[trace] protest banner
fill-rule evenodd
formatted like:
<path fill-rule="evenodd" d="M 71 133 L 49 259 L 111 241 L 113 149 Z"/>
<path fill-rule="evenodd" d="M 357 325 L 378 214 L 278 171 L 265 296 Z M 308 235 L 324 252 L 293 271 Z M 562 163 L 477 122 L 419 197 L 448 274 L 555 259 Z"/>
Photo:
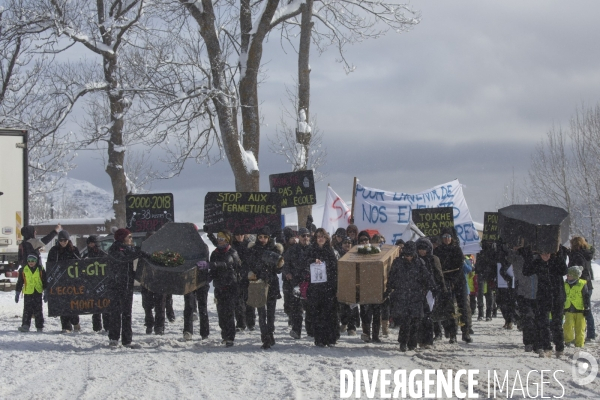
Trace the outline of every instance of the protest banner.
<path fill-rule="evenodd" d="M 279 193 L 265 192 L 208 192 L 205 197 L 204 218 L 204 231 L 215 233 L 221 230 L 226 229 L 238 234 L 255 233 L 267 225 L 273 233 L 281 230 L 281 197 Z"/>
<path fill-rule="evenodd" d="M 127 223 L 126 228 L 132 232 L 141 232 L 156 231 L 166 223 L 174 221 L 174 201 L 172 193 L 162 193 L 158 194 L 152 194 L 130 195 L 126 195 L 126 219 Z"/>
<path fill-rule="evenodd" d="M 454 224 L 464 254 L 472 254 L 480 251 L 479 238 L 462 191 L 462 186 L 458 180 L 453 180 L 420 193 L 410 194 L 399 192 L 391 192 L 370 188 L 357 184 L 355 193 L 354 216 L 355 223 L 360 230 L 367 229 L 376 229 L 385 236 L 388 243 L 394 243 L 397 239 L 410 240 L 413 235 L 411 227 L 411 214 L 413 209 L 444 207 L 452 207 Z"/>
<path fill-rule="evenodd" d="M 346 228 L 349 224 L 349 219 L 351 214 L 351 210 L 336 192 L 328 185 L 321 227 L 325 229 L 328 233 L 333 234 L 339 228 Z"/>
<path fill-rule="evenodd" d="M 287 173 L 269 175 L 269 180 L 271 192 L 278 193 L 281 195 L 281 208 L 296 207 L 316 204 L 316 195 L 313 172 L 312 170 L 306 170 Z"/>
<path fill-rule="evenodd" d="M 453 213 L 453 207 L 438 207 L 436 208 L 430 208 L 412 209 L 412 220 L 424 235 L 430 237 L 440 235 L 442 229 L 447 227 L 454 228 Z"/>
<path fill-rule="evenodd" d="M 496 241 L 499 240 L 498 223 L 498 218 L 499 212 L 484 212 L 484 224 L 482 236 L 482 240 Z"/>
<path fill-rule="evenodd" d="M 115 274 L 109 263 L 107 257 L 78 260 L 67 260 L 48 265 L 47 271 L 48 287 L 48 316 L 89 314 L 109 312 L 115 295 L 113 291 L 115 282 Z"/>

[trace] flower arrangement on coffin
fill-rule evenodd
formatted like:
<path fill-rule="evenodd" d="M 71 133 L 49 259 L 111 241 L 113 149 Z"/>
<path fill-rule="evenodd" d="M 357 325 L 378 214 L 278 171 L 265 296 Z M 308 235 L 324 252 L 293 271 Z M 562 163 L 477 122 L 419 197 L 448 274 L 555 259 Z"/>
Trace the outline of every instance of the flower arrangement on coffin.
<path fill-rule="evenodd" d="M 181 254 L 168 250 L 164 251 L 158 251 L 154 252 L 151 256 L 151 260 L 155 263 L 167 267 L 176 267 L 182 265 L 185 261 Z"/>
<path fill-rule="evenodd" d="M 380 248 L 376 246 L 366 245 L 359 245 L 357 249 L 357 253 L 367 255 L 372 254 L 378 254 L 381 252 Z"/>

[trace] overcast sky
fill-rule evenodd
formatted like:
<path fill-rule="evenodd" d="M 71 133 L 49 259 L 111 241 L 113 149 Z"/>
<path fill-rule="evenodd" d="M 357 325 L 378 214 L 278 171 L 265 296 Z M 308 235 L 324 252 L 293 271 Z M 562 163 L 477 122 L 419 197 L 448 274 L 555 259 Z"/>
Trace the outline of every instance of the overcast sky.
<path fill-rule="evenodd" d="M 318 202 L 323 203 L 327 183 L 349 203 L 351 197 L 353 176 L 358 177 L 363 185 L 391 191 L 418 192 L 456 178 L 466 186 L 464 193 L 474 220 L 482 222 L 484 211 L 495 211 L 501 200 L 504 185 L 510 181 L 514 170 L 517 177 L 526 176 L 532 150 L 553 124 L 566 126 L 576 107 L 582 104 L 595 105 L 600 99 L 600 54 L 598 50 L 600 2 L 594 0 L 573 2 L 540 0 L 454 1 L 415 1 L 411 5 L 422 13 L 422 21 L 406 34 L 388 33 L 385 37 L 348 47 L 347 57 L 356 67 L 356 71 L 346 76 L 333 49 L 323 55 L 311 54 L 311 114 L 316 115 L 328 154 L 327 164 L 321 169 L 329 175 L 317 187 Z M 264 118 L 260 155 L 261 189 L 268 191 L 268 174 L 290 171 L 282 157 L 269 153 L 267 137 L 275 132 L 285 97 L 285 85 L 292 86 L 297 67 L 295 54 L 281 50 L 277 39 L 272 37 L 263 54 L 267 80 L 258 90 Z M 207 191 L 235 191 L 233 177 L 227 160 L 209 168 L 190 161 L 180 177 L 152 184 L 152 192 L 170 192 L 174 193 L 176 220 L 202 222 L 204 197 Z M 68 176 L 87 180 L 111 192 L 110 182 L 99 159 L 86 150 L 77 158 L 78 168 Z"/>

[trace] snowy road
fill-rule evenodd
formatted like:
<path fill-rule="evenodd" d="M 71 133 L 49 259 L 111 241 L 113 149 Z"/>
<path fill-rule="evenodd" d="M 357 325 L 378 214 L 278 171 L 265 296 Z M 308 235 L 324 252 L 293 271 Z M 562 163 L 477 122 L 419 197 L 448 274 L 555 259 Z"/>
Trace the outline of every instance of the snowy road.
<path fill-rule="evenodd" d="M 494 370 L 503 377 L 508 370 L 511 391 L 518 371 L 525 387 L 527 371 L 552 370 L 564 388 L 564 399 L 600 399 L 600 383 L 598 379 L 585 386 L 576 385 L 571 376 L 571 358 L 574 350 L 568 347 L 565 359 L 541 359 L 531 353 L 524 353 L 519 331 L 503 331 L 501 318 L 488 322 L 474 322 L 474 343 L 453 345 L 443 343 L 430 350 L 400 353 L 397 342 L 391 336 L 380 345 L 362 343 L 358 337 L 342 336 L 336 348 L 316 348 L 307 337 L 297 341 L 289 337 L 282 308 L 282 300 L 278 302 L 276 326 L 276 346 L 268 351 L 261 351 L 259 330 L 238 334 L 233 349 L 221 346 L 215 306 L 210 300 L 211 335 L 207 341 L 200 341 L 198 334 L 192 342 L 182 341 L 183 296 L 173 296 L 178 321 L 167 325 L 164 336 L 145 335 L 140 294 L 136 293 L 134 299 L 134 341 L 142 345 L 143 349 L 109 348 L 107 335 L 92 333 L 90 316 L 81 317 L 82 334 L 60 334 L 60 319 L 46 317 L 45 333 L 18 333 L 23 305 L 14 303 L 14 292 L 0 292 L 0 366 L 3 373 L 0 377 L 0 399 L 261 399 L 334 399 L 340 397 L 340 370 L 372 369 L 406 370 L 419 369 L 479 369 L 477 392 L 480 398 L 488 398 L 487 373 Z M 550 375 L 543 395 L 561 397 L 563 390 Z M 528 394 L 534 398 L 540 382 L 539 374 L 533 373 Z M 596 317 L 599 322 L 600 297 L 594 292 Z M 517 383 L 513 398 L 527 398 Z M 600 355 L 597 347 L 585 349 L 599 359 Z M 506 386 L 503 393 L 496 392 L 496 398 L 506 398 Z M 375 398 L 380 396 L 378 388 Z"/>

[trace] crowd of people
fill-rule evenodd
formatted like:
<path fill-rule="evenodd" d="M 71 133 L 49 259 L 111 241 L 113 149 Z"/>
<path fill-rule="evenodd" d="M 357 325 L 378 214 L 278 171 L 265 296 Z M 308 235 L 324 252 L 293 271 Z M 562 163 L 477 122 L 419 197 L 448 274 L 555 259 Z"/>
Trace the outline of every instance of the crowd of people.
<path fill-rule="evenodd" d="M 522 332 L 524 350 L 543 357 L 562 356 L 565 346 L 583 347 L 587 341 L 595 341 L 595 328 L 590 299 L 593 288 L 593 272 L 591 265 L 595 250 L 581 237 L 572 237 L 569 249 L 562 246 L 555 253 L 536 253 L 528 246 L 509 246 L 501 241 L 481 241 L 481 252 L 476 255 L 463 255 L 454 228 L 444 228 L 439 236 L 409 241 L 398 240 L 399 256 L 392 261 L 381 303 L 373 304 L 348 304 L 337 301 L 338 261 L 354 246 L 383 246 L 385 237 L 360 230 L 354 224 L 340 228 L 332 235 L 314 225 L 310 216 L 305 227 L 272 232 L 267 226 L 251 235 L 222 231 L 207 236 L 216 248 L 209 254 L 209 247 L 200 239 L 198 268 L 206 272 L 206 281 L 196 290 L 184 295 L 183 339 L 192 341 L 196 314 L 201 338 L 206 339 L 211 332 L 207 304 L 209 288 L 213 284 L 222 343 L 227 347 L 233 347 L 237 331 L 255 330 L 257 317 L 262 347 L 265 351 L 275 345 L 275 310 L 277 301 L 282 298 L 291 338 L 298 340 L 305 334 L 319 347 L 334 347 L 341 335 L 355 336 L 361 328 L 360 340 L 369 343 L 379 343 L 398 327 L 399 351 L 431 348 L 444 337 L 451 343 L 456 343 L 459 327 L 462 341 L 472 343 L 473 320 L 488 322 L 495 318 L 499 307 L 507 330 L 515 328 Z M 84 258 L 108 257 L 118 270 L 115 280 L 116 297 L 111 312 L 92 316 L 92 330 L 108 332 L 110 345 L 138 346 L 132 343 L 132 317 L 135 260 L 149 256 L 133 245 L 131 231 L 119 228 L 114 234 L 114 242 L 106 254 L 98 247 L 95 235 L 88 237 Z M 58 240 L 48 253 L 47 266 L 60 261 L 83 258 L 61 225 L 41 239 L 36 239 L 35 227 L 27 226 L 22 229 L 24 239 L 19 252 L 20 267 L 15 302 L 22 296 L 24 305 L 21 332 L 29 332 L 32 316 L 38 331 L 43 331 L 44 323 L 42 302 L 46 300 L 47 277 L 40 261 L 40 249 L 58 235 Z M 165 321 L 175 322 L 171 295 L 157 294 L 142 288 L 142 303 L 145 313 L 146 334 L 164 335 Z M 256 282 L 265 282 L 266 295 L 259 308 L 250 306 L 249 297 Z M 79 315 L 60 316 L 62 333 L 81 330 Z"/>

